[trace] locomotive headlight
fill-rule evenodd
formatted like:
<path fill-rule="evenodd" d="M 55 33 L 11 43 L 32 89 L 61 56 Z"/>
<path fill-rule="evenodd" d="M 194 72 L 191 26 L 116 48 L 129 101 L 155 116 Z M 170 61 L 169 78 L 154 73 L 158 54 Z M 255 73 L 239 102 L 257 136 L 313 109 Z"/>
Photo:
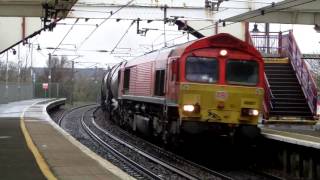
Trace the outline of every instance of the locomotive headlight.
<path fill-rule="evenodd" d="M 195 106 L 193 105 L 184 105 L 183 108 L 184 111 L 187 112 L 193 112 L 195 110 Z"/>
<path fill-rule="evenodd" d="M 241 115 L 244 116 L 258 116 L 259 114 L 259 110 L 255 109 L 246 108 L 242 108 Z"/>
<path fill-rule="evenodd" d="M 226 56 L 228 54 L 227 50 L 223 49 L 220 51 L 220 55 L 222 56 Z"/>
<path fill-rule="evenodd" d="M 249 109 L 248 115 L 249 114 L 251 116 L 258 116 L 259 115 L 259 111 L 255 109 Z"/>
<path fill-rule="evenodd" d="M 183 111 L 185 112 L 189 112 L 196 113 L 196 114 L 200 113 L 200 109 L 201 111 L 200 106 L 197 102 L 196 104 L 192 105 L 183 105 Z"/>

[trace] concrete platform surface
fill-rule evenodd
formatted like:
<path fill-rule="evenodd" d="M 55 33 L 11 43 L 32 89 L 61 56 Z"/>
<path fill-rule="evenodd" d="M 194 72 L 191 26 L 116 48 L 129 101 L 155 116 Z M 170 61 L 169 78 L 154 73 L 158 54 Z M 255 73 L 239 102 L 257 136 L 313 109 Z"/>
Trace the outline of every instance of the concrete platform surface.
<path fill-rule="evenodd" d="M 77 141 L 52 121 L 46 111 L 46 107 L 50 104 L 60 100 L 50 99 L 37 99 L 0 105 L 0 173 L 1 179 L 50 179 L 83 180 L 94 180 L 105 179 L 109 180 L 128 179 L 134 179 L 115 166 L 108 162 Z"/>
<path fill-rule="evenodd" d="M 40 170 L 31 151 L 29 150 L 25 140 L 24 141 L 24 136 L 20 128 L 20 119 L 11 117 L 12 118 L 7 118 L 1 117 L 0 120 L 0 173 L 1 179 L 24 179 L 28 180 L 39 179 L 45 179 L 45 177 Z"/>
<path fill-rule="evenodd" d="M 275 125 L 269 125 L 261 127 L 262 133 L 266 138 L 272 139 L 288 143 L 309 147 L 320 149 L 320 131 L 315 130 L 313 125 L 285 125 L 283 124 L 279 125 L 273 124 Z"/>

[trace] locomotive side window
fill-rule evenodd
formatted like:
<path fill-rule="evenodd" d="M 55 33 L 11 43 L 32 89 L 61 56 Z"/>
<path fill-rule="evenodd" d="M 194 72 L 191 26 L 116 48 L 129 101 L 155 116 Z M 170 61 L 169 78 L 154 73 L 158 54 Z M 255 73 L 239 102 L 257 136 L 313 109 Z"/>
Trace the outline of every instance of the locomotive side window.
<path fill-rule="evenodd" d="M 164 90 L 165 74 L 165 70 L 156 70 L 156 77 L 155 84 L 154 95 L 157 96 L 164 96 Z"/>
<path fill-rule="evenodd" d="M 171 73 L 172 71 L 171 77 L 171 81 L 178 81 L 179 79 L 179 65 L 177 60 L 173 60 L 175 61 L 172 61 L 171 66 Z"/>
<path fill-rule="evenodd" d="M 130 80 L 130 69 L 125 69 L 124 74 L 124 80 L 123 87 L 124 93 L 127 93 L 129 89 L 129 86 L 130 82 L 129 84 Z"/>
<path fill-rule="evenodd" d="M 188 57 L 186 61 L 186 79 L 189 81 L 198 82 L 213 83 L 217 82 L 218 76 L 218 63 L 217 59 L 213 58 L 201 57 Z"/>
<path fill-rule="evenodd" d="M 226 79 L 229 84 L 249 85 L 256 85 L 258 82 L 258 75 L 259 77 L 258 68 L 258 64 L 256 61 L 236 60 L 229 60 L 227 61 L 226 74 Z"/>

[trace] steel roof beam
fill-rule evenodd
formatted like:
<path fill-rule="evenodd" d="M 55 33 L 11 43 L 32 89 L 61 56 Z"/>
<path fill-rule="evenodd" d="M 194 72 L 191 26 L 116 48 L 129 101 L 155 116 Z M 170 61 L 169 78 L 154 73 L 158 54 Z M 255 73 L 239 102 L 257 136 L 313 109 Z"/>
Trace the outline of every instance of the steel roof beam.
<path fill-rule="evenodd" d="M 309 25 L 320 24 L 320 0 L 302 0 L 294 1 L 290 0 L 287 0 L 262 8 L 235 16 L 225 19 L 225 21 L 234 22 L 243 22 L 241 21 L 250 22 L 272 23 L 293 24 L 305 24 Z"/>

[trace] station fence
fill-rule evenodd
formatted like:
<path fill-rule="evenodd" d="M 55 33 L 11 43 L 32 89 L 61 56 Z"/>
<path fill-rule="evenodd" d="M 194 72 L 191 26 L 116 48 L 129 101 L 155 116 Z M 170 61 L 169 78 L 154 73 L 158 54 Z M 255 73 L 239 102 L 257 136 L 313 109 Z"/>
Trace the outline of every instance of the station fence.
<path fill-rule="evenodd" d="M 72 83 L 49 83 L 48 89 L 46 91 L 43 87 L 43 83 L 24 83 L 10 82 L 6 83 L 4 82 L 0 82 L 0 104 L 2 104 L 16 101 L 25 100 L 36 98 L 67 98 L 67 103 L 72 104 L 76 102 L 100 102 L 100 82 L 93 81 L 88 83 L 83 83 L 79 82 L 72 85 Z"/>
<path fill-rule="evenodd" d="M 9 82 L 8 83 L 2 82 L 0 82 L 0 104 L 2 104 L 15 101 L 31 99 L 33 98 L 33 88 L 32 83 L 19 83 L 21 84 Z"/>

